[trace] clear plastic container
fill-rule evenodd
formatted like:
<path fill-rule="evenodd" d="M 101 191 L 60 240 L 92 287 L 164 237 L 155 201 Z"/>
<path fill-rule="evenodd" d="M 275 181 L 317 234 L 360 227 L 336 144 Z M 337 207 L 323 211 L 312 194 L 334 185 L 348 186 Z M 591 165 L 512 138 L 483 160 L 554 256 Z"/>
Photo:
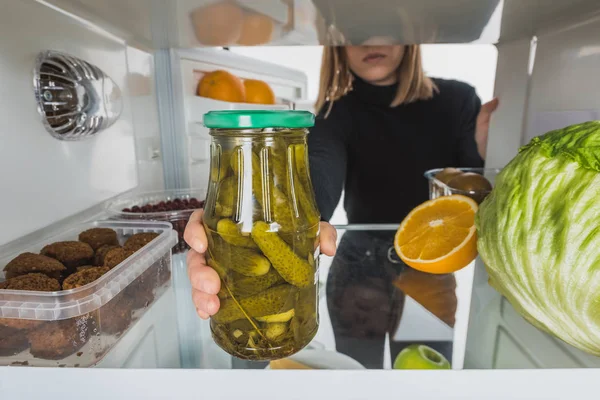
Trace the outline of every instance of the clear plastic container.
<path fill-rule="evenodd" d="M 426 171 L 424 175 L 429 182 L 430 199 L 434 199 L 443 196 L 447 196 L 457 194 L 463 195 L 472 198 L 480 204 L 491 191 L 495 183 L 495 178 L 502 169 L 486 168 L 452 168 L 463 173 L 472 174 L 476 174 L 486 178 L 490 185 L 488 188 L 482 189 L 467 189 L 465 190 L 450 186 L 453 180 L 445 180 L 449 183 L 445 183 L 436 177 L 445 168 L 439 168 Z M 467 180 L 466 185 L 473 187 L 478 186 L 482 187 L 481 182 L 471 183 L 470 185 Z M 465 188 L 465 180 L 461 184 Z"/>
<path fill-rule="evenodd" d="M 190 248 L 183 238 L 185 228 L 190 217 L 196 208 L 191 208 L 183 210 L 137 212 L 123 211 L 150 204 L 156 205 L 162 202 L 174 201 L 178 199 L 182 201 L 194 199 L 198 200 L 203 207 L 207 190 L 201 189 L 180 189 L 178 190 L 173 190 L 139 193 L 131 193 L 123 195 L 108 203 L 106 210 L 111 217 L 120 220 L 138 220 L 161 221 L 167 221 L 171 223 L 178 234 L 178 241 L 173 250 L 173 254 L 184 252 Z"/>
<path fill-rule="evenodd" d="M 38 253 L 45 245 L 62 241 L 77 241 L 79 233 L 92 228 L 110 228 L 117 232 L 118 241 L 122 245 L 133 234 L 145 232 L 158 233 L 157 237 L 96 280 L 86 285 L 74 289 L 50 292 L 19 290 L 0 290 L 0 365 L 21 365 L 51 367 L 88 367 L 97 364 L 129 329 L 164 292 L 170 286 L 171 274 L 171 249 L 177 240 L 177 235 L 167 222 L 149 222 L 101 221 L 77 225 L 62 233 L 47 237 L 36 243 L 3 249 L 0 261 L 0 282 L 5 280 L 3 269 L 12 259 L 25 252 Z"/>
<path fill-rule="evenodd" d="M 215 342 L 228 353 L 242 359 L 267 360 L 284 358 L 301 350 L 314 338 L 318 328 L 318 248 L 320 216 L 316 204 L 310 179 L 306 139 L 308 128 L 314 123 L 314 116 L 308 112 L 290 111 L 224 111 L 207 113 L 203 121 L 211 130 L 211 170 L 204 216 L 204 222 L 208 236 L 208 262 L 221 277 L 221 308 L 211 319 L 211 330 Z"/>

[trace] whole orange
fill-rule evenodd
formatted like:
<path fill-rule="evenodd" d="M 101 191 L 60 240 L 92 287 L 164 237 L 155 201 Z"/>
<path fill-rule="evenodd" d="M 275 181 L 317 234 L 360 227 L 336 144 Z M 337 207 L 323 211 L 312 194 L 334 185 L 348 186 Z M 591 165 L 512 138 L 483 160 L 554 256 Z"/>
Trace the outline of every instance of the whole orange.
<path fill-rule="evenodd" d="M 245 103 L 264 104 L 275 104 L 275 96 L 273 91 L 269 85 L 265 82 L 260 80 L 246 79 L 248 80 L 244 80 L 244 85 L 246 94 L 245 99 Z"/>
<path fill-rule="evenodd" d="M 206 6 L 195 9 L 190 15 L 197 40 L 201 43 L 208 46 L 226 46 L 234 44 L 238 41 L 242 32 L 244 13 L 240 7 L 228 1 L 221 1 Z"/>
<path fill-rule="evenodd" d="M 243 19 L 242 28 L 240 37 L 237 43 L 241 45 L 249 46 L 266 44 L 271 41 L 274 29 L 274 24 L 271 18 L 262 14 L 254 13 L 245 13 Z"/>
<path fill-rule="evenodd" d="M 228 102 L 244 102 L 245 96 L 245 90 L 244 85 L 238 77 L 224 70 L 217 70 L 204 75 L 198 84 L 197 93 L 200 96 Z"/>

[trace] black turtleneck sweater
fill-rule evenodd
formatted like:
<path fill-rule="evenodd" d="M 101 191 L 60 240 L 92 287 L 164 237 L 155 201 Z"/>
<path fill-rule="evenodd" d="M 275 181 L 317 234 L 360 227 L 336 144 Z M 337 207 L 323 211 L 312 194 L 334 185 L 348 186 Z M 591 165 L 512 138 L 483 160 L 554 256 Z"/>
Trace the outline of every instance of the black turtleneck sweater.
<path fill-rule="evenodd" d="M 340 199 L 343 189 L 345 193 L 344 204 L 349 223 L 400 223 L 410 210 L 429 198 L 428 183 L 423 174 L 429 169 L 448 167 L 481 167 L 484 163 L 478 153 L 474 135 L 476 120 L 481 103 L 473 87 L 458 81 L 434 79 L 439 91 L 432 99 L 393 107 L 389 106 L 395 96 L 397 85 L 385 86 L 373 86 L 355 77 L 353 91 L 334 103 L 329 117 L 323 118 L 327 107 L 318 115 L 315 124 L 308 137 L 309 156 L 312 181 L 317 201 L 323 220 L 329 221 Z"/>

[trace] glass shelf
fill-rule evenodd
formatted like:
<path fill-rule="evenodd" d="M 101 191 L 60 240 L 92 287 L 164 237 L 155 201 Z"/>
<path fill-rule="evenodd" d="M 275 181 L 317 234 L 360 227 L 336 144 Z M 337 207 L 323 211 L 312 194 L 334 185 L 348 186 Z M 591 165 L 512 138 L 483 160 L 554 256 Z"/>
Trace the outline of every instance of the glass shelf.
<path fill-rule="evenodd" d="M 320 302 L 319 308 L 320 326 L 317 335 L 307 348 L 290 358 L 318 369 L 365 369 L 378 370 L 391 369 L 396 357 L 402 349 L 412 344 L 424 344 L 436 350 L 449 360 L 452 369 L 499 369 L 600 368 L 600 358 L 586 354 L 533 327 L 514 310 L 509 302 L 488 285 L 488 278 L 483 264 L 479 258 L 468 266 L 452 274 L 436 275 L 423 273 L 406 266 L 398 259 L 392 246 L 398 224 L 351 224 L 335 226 L 338 231 L 338 249 L 335 258 L 321 255 L 319 268 Z M 249 362 L 230 357 L 211 340 L 209 322 L 198 319 L 190 302 L 185 318 L 188 322 L 188 331 L 180 334 L 181 343 L 192 340 L 184 353 L 197 352 L 197 363 L 181 366 L 185 368 L 226 369 L 265 369 L 270 365 L 265 362 Z M 188 285 L 184 255 L 180 255 L 181 285 Z M 176 290 L 183 302 L 188 303 L 188 294 L 180 292 L 175 277 Z M 178 261 L 174 257 L 174 272 Z"/>

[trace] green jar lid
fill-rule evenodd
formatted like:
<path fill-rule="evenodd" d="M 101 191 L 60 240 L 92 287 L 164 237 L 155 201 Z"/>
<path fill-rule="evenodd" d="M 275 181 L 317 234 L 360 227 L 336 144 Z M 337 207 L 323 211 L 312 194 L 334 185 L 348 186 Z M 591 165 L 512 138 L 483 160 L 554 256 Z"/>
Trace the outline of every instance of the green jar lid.
<path fill-rule="evenodd" d="M 307 111 L 277 110 L 225 110 L 221 111 L 211 111 L 204 114 L 203 121 L 204 125 L 209 128 L 222 129 L 252 129 L 275 128 L 308 128 L 314 126 L 314 122 L 315 118 L 313 114 Z"/>

